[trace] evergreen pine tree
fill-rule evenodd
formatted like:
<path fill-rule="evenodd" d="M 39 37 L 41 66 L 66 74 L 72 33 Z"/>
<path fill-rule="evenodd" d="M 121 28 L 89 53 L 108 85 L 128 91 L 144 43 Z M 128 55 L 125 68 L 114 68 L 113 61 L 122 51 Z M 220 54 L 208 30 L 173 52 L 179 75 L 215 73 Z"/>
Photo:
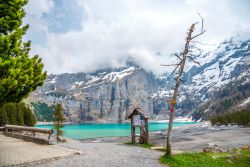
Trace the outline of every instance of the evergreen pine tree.
<path fill-rule="evenodd" d="M 17 109 L 16 114 L 17 112 L 16 116 L 17 114 L 17 125 L 24 126 L 24 112 L 26 105 L 25 107 L 25 103 L 22 102 L 22 103 L 17 104 Z"/>
<path fill-rule="evenodd" d="M 8 119 L 6 111 L 2 108 L 4 107 L 1 107 L 0 110 L 0 126 L 3 126 L 8 123 Z"/>
<path fill-rule="evenodd" d="M 65 119 L 62 106 L 61 104 L 56 104 L 54 108 L 54 128 L 56 132 L 57 143 L 59 139 L 59 136 L 63 134 L 63 131 L 60 129 L 64 127 L 64 123 Z"/>
<path fill-rule="evenodd" d="M 35 117 L 31 109 L 27 106 L 25 106 L 23 112 L 23 114 L 24 118 L 23 116 L 25 126 L 34 126 L 36 122 Z"/>
<path fill-rule="evenodd" d="M 9 103 L 5 104 L 3 108 L 6 112 L 8 117 L 8 124 L 12 125 L 16 125 L 17 123 L 17 117 L 16 112 L 17 114 L 16 109 L 17 111 L 16 104 L 14 103 Z"/>
<path fill-rule="evenodd" d="M 26 0 L 1 0 L 0 3 L 0 96 L 0 107 L 6 103 L 11 102 L 18 102 L 27 97 L 30 92 L 35 90 L 39 86 L 41 86 L 46 78 L 46 72 L 43 72 L 43 64 L 40 59 L 37 55 L 33 57 L 29 57 L 30 46 L 31 42 L 29 41 L 26 42 L 22 41 L 22 37 L 26 32 L 29 26 L 28 25 L 24 25 L 22 20 L 25 15 L 24 7 L 28 1 Z"/>

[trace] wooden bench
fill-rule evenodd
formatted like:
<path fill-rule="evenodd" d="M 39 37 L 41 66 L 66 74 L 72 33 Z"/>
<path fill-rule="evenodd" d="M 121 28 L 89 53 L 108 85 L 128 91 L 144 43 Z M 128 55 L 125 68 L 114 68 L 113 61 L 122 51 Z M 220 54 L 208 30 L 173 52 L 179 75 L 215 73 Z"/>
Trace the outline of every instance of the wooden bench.
<path fill-rule="evenodd" d="M 25 140 L 30 141 L 41 144 L 50 144 L 50 138 L 53 132 L 53 130 L 51 129 L 28 127 L 24 126 L 10 125 L 5 125 L 4 128 L 4 134 L 7 136 L 14 137 L 16 138 Z M 36 134 L 46 134 L 44 135 L 38 135 Z"/>
<path fill-rule="evenodd" d="M 0 127 L 0 132 L 2 135 L 2 131 L 3 132 L 5 128 L 4 127 Z"/>

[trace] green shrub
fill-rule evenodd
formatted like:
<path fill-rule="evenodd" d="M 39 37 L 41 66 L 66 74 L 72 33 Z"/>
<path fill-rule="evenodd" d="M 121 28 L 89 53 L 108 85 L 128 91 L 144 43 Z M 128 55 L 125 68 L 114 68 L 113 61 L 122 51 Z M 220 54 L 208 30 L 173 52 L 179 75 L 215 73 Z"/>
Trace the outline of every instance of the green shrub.
<path fill-rule="evenodd" d="M 6 111 L 2 108 L 0 108 L 0 126 L 2 126 L 8 123 L 8 117 Z"/>
<path fill-rule="evenodd" d="M 30 126 L 34 126 L 36 122 L 35 116 L 34 115 L 31 109 L 24 103 L 8 103 L 1 107 L 0 108 L 0 125 L 2 126 L 6 124 L 17 125 L 24 126 L 22 125 Z"/>
<path fill-rule="evenodd" d="M 244 110 L 232 113 L 227 113 L 223 115 L 214 116 L 211 118 L 210 119 L 212 125 L 228 125 L 229 123 L 233 123 L 244 126 L 244 127 L 248 125 L 249 123 L 250 125 L 250 109 L 246 109 Z"/>

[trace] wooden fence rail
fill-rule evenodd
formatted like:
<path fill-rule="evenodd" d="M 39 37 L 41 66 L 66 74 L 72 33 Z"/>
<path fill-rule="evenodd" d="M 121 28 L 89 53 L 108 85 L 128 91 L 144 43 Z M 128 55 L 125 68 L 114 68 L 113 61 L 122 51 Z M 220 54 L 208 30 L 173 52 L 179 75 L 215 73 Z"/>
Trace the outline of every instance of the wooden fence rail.
<path fill-rule="evenodd" d="M 53 132 L 53 130 L 51 129 L 28 127 L 24 126 L 10 125 L 5 125 L 4 128 L 4 133 L 5 135 L 21 139 L 35 142 L 41 144 L 49 144 L 50 142 L 50 138 Z"/>

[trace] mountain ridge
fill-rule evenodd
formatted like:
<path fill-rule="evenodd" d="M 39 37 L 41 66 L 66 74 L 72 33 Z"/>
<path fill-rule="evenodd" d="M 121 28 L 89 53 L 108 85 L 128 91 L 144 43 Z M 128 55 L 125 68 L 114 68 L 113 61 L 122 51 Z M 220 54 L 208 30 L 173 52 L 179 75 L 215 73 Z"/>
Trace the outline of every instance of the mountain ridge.
<path fill-rule="evenodd" d="M 63 104 L 68 120 L 77 122 L 88 121 L 117 121 L 122 122 L 134 107 L 141 107 L 153 119 L 166 119 L 169 109 L 168 102 L 172 95 L 172 88 L 175 82 L 174 77 L 167 73 L 159 76 L 147 71 L 136 65 L 131 63 L 125 67 L 110 69 L 105 69 L 90 73 L 78 73 L 49 75 L 44 85 L 32 94 L 29 98 L 31 102 L 43 102 L 49 105 L 59 102 Z M 238 41 L 235 38 L 222 42 L 215 50 L 208 52 L 193 46 L 191 54 L 201 63 L 200 67 L 190 63 L 184 74 L 183 79 L 185 82 L 180 88 L 178 99 L 176 114 L 178 116 L 192 116 L 196 119 L 206 119 L 210 116 L 204 113 L 203 114 L 193 114 L 196 113 L 201 113 L 199 108 L 205 108 L 200 104 L 206 104 L 208 100 L 215 99 L 213 95 L 220 88 L 236 80 L 241 76 L 247 76 L 250 65 L 250 40 Z M 250 85 L 250 81 L 246 81 L 246 85 Z M 210 112 L 211 116 L 215 112 Z"/>

